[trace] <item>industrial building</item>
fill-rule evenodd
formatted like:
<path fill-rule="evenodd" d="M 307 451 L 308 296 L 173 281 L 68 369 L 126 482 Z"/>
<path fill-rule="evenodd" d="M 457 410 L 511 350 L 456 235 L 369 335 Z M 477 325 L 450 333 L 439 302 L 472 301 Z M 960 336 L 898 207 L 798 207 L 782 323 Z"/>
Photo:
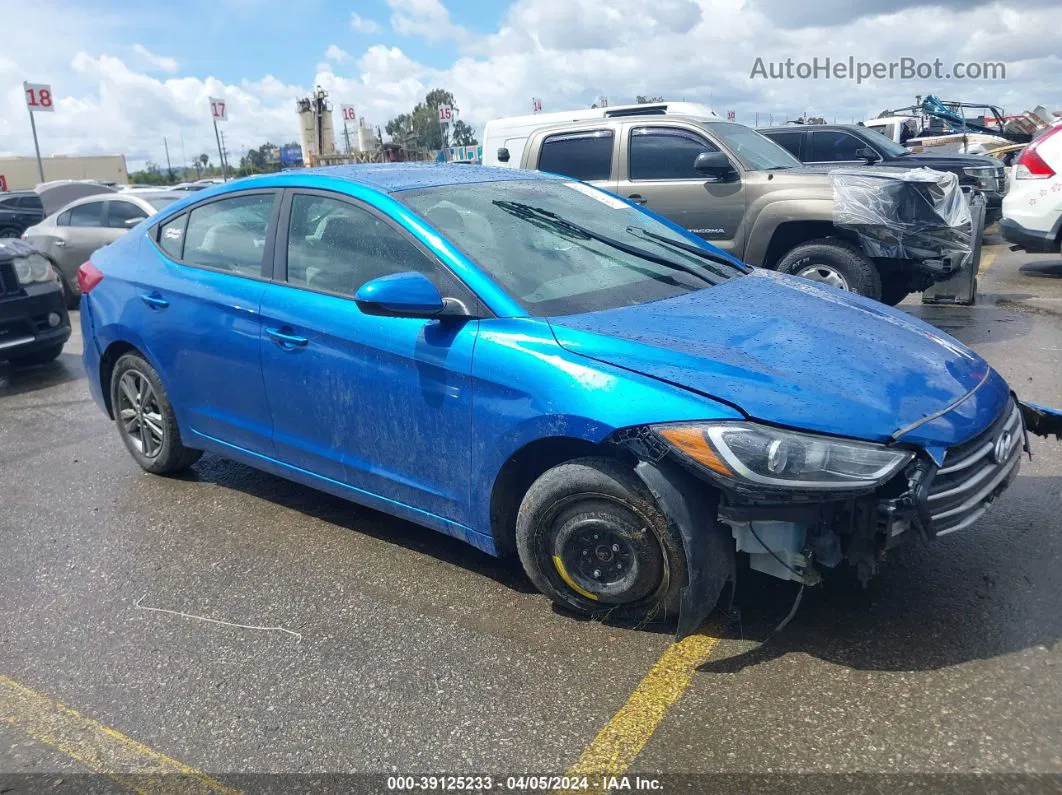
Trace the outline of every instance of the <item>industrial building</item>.
<path fill-rule="evenodd" d="M 126 185 L 129 181 L 125 155 L 77 156 L 56 156 L 42 158 L 45 181 L 68 179 L 89 179 Z M 36 158 L 31 156 L 0 156 L 0 184 L 6 183 L 7 191 L 31 189 L 41 182 Z"/>

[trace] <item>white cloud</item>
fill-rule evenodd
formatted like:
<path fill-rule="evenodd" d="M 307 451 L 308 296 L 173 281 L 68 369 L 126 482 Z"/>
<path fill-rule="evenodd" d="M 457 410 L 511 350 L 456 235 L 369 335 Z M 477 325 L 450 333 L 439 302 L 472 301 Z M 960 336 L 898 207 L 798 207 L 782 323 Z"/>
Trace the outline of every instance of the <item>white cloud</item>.
<path fill-rule="evenodd" d="M 337 63 L 343 63 L 352 60 L 352 55 L 334 44 L 328 47 L 325 54 L 326 58 Z"/>
<path fill-rule="evenodd" d="M 356 32 L 367 34 L 374 34 L 380 32 L 380 26 L 376 21 L 362 17 L 357 12 L 352 12 L 350 18 L 350 28 Z"/>
<path fill-rule="evenodd" d="M 431 42 L 455 41 L 459 55 L 440 68 L 409 39 L 396 46 L 377 44 L 358 50 L 342 39 L 328 47 L 334 33 L 322 33 L 320 64 L 307 61 L 305 83 L 292 85 L 267 73 L 270 59 L 248 60 L 243 80 L 224 82 L 206 72 L 190 74 L 183 62 L 174 73 L 161 74 L 124 40 L 89 14 L 56 20 L 57 44 L 47 48 L 15 40 L 0 58 L 0 150 L 32 154 L 21 88 L 22 79 L 54 83 L 58 112 L 37 118 L 42 148 L 47 153 L 125 152 L 134 167 L 147 159 L 162 163 L 164 135 L 176 163 L 181 135 L 188 155 L 215 150 L 207 106 L 209 95 L 228 99 L 230 120 L 224 128 L 235 163 L 243 147 L 291 141 L 299 135 L 293 101 L 320 83 L 335 104 L 351 103 L 375 126 L 412 107 L 432 87 L 453 90 L 463 119 L 477 127 L 491 117 L 530 112 L 531 97 L 542 97 L 546 111 L 585 107 L 604 94 L 615 104 L 632 102 L 637 93 L 712 103 L 720 113 L 734 109 L 740 122 L 765 124 L 772 113 L 776 122 L 807 112 L 846 122 L 912 103 L 917 93 L 991 103 L 1015 113 L 1038 104 L 1062 105 L 1056 81 L 1062 62 L 1057 43 L 1058 0 L 997 0 L 965 6 L 919 4 L 899 13 L 878 13 L 879 0 L 861 0 L 858 12 L 828 20 L 829 27 L 791 27 L 775 20 L 782 0 L 571 0 L 513 0 L 494 32 L 480 36 L 457 24 L 439 0 L 388 0 L 395 32 Z M 1007 81 L 879 81 L 862 83 L 832 80 L 765 81 L 749 79 L 753 61 L 847 57 L 870 62 L 909 56 L 930 61 L 1006 61 Z M 264 42 L 248 52 L 265 52 L 281 42 Z"/>
<path fill-rule="evenodd" d="M 156 55 L 141 44 L 137 43 L 133 45 L 134 53 L 155 70 L 162 71 L 168 73 L 174 73 L 178 71 L 178 62 L 174 57 Z"/>
<path fill-rule="evenodd" d="M 466 39 L 469 34 L 464 28 L 452 22 L 448 9 L 438 0 L 386 0 L 392 11 L 391 24 L 395 32 L 402 35 L 420 37 L 430 41 L 449 39 Z"/>

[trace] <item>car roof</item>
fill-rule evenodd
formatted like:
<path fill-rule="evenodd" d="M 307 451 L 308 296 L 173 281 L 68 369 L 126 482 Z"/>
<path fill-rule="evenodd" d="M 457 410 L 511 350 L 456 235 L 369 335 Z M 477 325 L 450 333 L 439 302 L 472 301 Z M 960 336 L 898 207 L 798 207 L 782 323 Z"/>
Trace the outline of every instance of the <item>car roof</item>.
<path fill-rule="evenodd" d="M 555 180 L 561 177 L 534 171 L 463 164 L 407 163 L 377 163 L 373 164 L 341 165 L 288 171 L 276 176 L 285 178 L 284 183 L 293 180 L 312 186 L 314 176 L 348 181 L 385 193 L 452 185 L 523 180 Z M 238 182 L 240 188 L 251 187 L 256 177 Z"/>
<path fill-rule="evenodd" d="M 854 131 L 865 130 L 866 126 L 855 124 L 796 124 L 794 125 L 788 125 L 756 128 L 757 132 L 764 133 L 775 131 L 826 130 L 832 129 L 837 130 Z"/>

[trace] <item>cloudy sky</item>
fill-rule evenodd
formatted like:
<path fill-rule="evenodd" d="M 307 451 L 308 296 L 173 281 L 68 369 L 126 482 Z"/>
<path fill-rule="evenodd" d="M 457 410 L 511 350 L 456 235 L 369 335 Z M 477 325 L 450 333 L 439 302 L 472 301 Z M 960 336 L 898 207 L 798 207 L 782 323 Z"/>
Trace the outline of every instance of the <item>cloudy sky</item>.
<path fill-rule="evenodd" d="M 352 103 L 374 126 L 409 108 L 432 87 L 454 91 L 462 118 L 478 128 L 491 117 L 530 112 L 531 97 L 541 97 L 546 111 L 585 107 L 604 94 L 612 105 L 631 102 L 637 93 L 709 103 L 721 114 L 732 109 L 743 123 L 792 118 L 804 112 L 847 121 L 913 102 L 915 93 L 993 103 L 1015 112 L 1040 104 L 1062 108 L 1059 32 L 1062 0 L 808 0 L 372 0 L 182 0 L 176 3 L 144 3 L 137 0 L 0 0 L 0 18 L 17 21 L 0 53 L 0 154 L 33 154 L 21 82 L 51 83 L 57 100 L 57 112 L 37 115 L 42 154 L 125 153 L 132 168 L 151 160 L 164 164 L 163 137 L 168 139 L 174 164 L 201 151 L 217 157 L 208 112 L 209 95 L 228 98 L 231 118 L 225 127 L 231 159 L 268 139 L 277 143 L 298 138 L 293 100 L 320 83 L 337 103 Z M 749 78 L 755 61 L 810 60 L 814 57 L 888 62 L 905 57 L 942 62 L 1005 61 L 1007 80 L 839 81 L 835 79 L 776 81 Z"/>

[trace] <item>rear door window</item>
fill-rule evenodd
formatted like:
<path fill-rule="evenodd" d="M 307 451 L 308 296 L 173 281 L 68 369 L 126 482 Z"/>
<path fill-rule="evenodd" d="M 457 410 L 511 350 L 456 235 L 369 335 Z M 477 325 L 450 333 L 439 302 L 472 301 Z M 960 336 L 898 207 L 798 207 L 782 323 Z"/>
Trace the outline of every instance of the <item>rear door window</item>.
<path fill-rule="evenodd" d="M 139 220 L 147 217 L 147 213 L 138 206 L 130 202 L 114 200 L 109 202 L 106 226 L 110 228 L 114 228 L 125 229 L 129 228 L 126 221 Z"/>
<path fill-rule="evenodd" d="M 806 162 L 823 162 L 856 161 L 861 159 L 855 152 L 867 146 L 864 142 L 849 133 L 838 131 L 816 131 L 811 133 L 808 145 Z"/>
<path fill-rule="evenodd" d="M 610 175 L 613 150 L 614 136 L 611 130 L 599 130 L 550 135 L 543 142 L 539 158 L 538 169 L 563 175 L 583 181 L 608 180 Z"/>
<path fill-rule="evenodd" d="M 68 211 L 68 216 L 67 225 L 74 227 L 100 227 L 103 225 L 104 207 L 104 202 L 91 202 L 85 204 L 79 205 L 72 208 Z"/>
<path fill-rule="evenodd" d="M 631 130 L 629 171 L 631 180 L 657 180 L 706 179 L 694 169 L 695 161 L 700 153 L 717 151 L 716 147 L 694 133 L 676 128 L 642 127 Z"/>
<path fill-rule="evenodd" d="M 182 260 L 186 264 L 233 272 L 246 276 L 261 277 L 263 257 L 276 194 L 271 192 L 239 195 L 206 203 L 190 210 L 186 228 Z"/>

